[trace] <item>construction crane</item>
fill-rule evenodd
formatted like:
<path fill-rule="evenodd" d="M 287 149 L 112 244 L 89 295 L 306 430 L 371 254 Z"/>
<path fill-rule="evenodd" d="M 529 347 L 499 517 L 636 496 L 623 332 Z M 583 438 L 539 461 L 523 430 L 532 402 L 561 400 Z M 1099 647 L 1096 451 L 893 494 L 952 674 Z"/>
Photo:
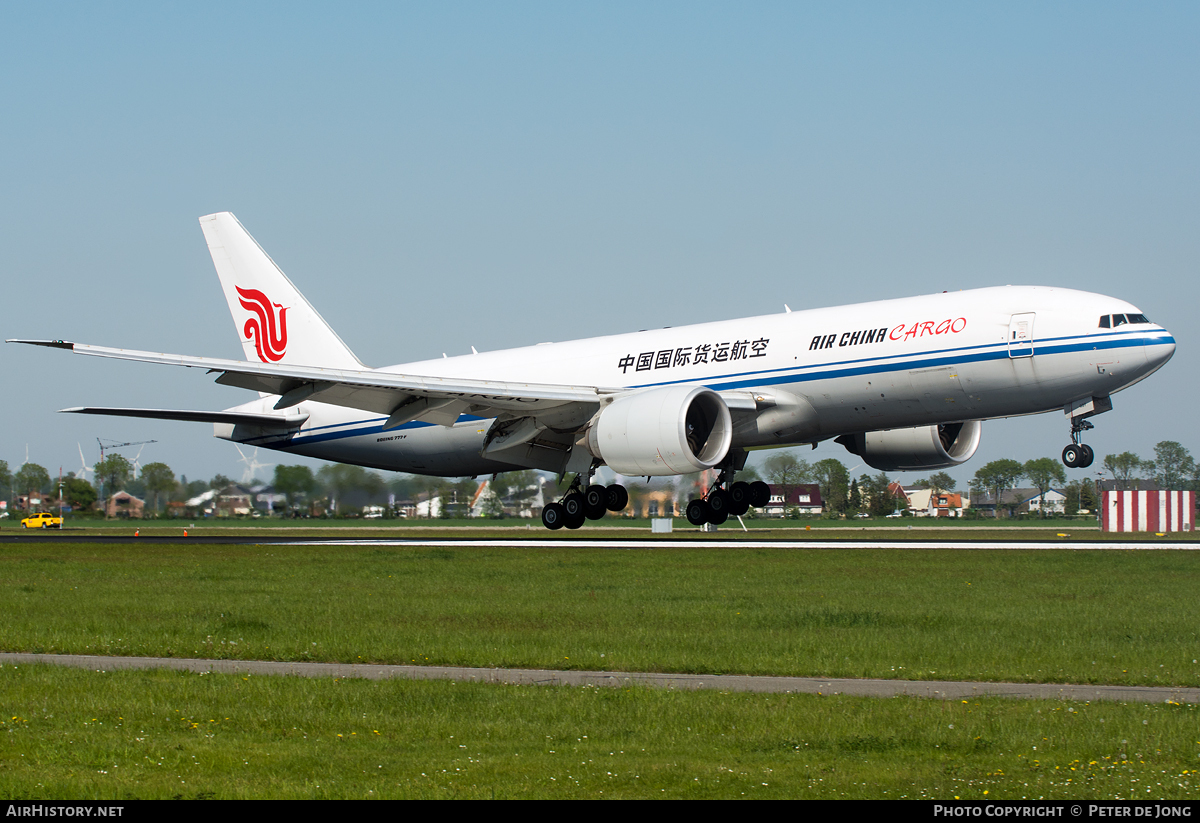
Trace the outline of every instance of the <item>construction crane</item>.
<path fill-rule="evenodd" d="M 136 441 L 120 443 L 111 443 L 106 446 L 100 438 L 96 438 L 100 449 L 100 464 L 104 463 L 106 449 L 109 451 L 131 446 L 139 445 L 143 446 L 147 444 L 156 443 L 156 440 L 144 441 Z M 99 482 L 98 499 L 102 502 L 105 500 L 103 486 L 103 476 L 97 473 L 97 478 Z"/>

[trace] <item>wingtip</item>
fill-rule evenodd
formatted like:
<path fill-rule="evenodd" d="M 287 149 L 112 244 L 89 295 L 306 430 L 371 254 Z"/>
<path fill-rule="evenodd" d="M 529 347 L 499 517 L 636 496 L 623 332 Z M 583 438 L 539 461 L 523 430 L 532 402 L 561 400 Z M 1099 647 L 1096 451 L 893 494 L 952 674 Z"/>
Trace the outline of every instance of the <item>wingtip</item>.
<path fill-rule="evenodd" d="M 6 339 L 5 343 L 16 343 L 73 350 L 75 345 L 73 342 L 61 340 L 42 340 L 20 339 Z"/>

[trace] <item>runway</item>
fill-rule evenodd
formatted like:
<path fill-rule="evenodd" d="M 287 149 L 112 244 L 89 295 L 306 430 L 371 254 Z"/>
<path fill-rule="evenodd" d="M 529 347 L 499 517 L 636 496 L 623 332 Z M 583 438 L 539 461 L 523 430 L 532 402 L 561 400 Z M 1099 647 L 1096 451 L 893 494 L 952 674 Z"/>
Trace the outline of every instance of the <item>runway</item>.
<path fill-rule="evenodd" d="M 1029 699 L 1058 699 L 1076 701 L 1103 701 L 1200 703 L 1200 688 L 936 681 L 830 679 L 824 678 L 548 670 L 293 662 L 9 653 L 0 653 L 0 665 L 47 664 L 106 671 L 125 669 L 167 669 L 180 671 L 334 678 L 441 680 L 517 685 L 620 687 L 634 685 L 671 689 L 792 694 L 841 695 L 877 697 L 913 696 L 934 699 L 966 699 L 989 696 Z"/>
<path fill-rule="evenodd" d="M 894 540 L 828 540 L 788 539 L 766 540 L 741 539 L 719 540 L 695 539 L 678 540 L 649 538 L 628 540 L 528 538 L 511 540 L 496 539 L 488 540 L 457 539 L 447 540 L 414 539 L 396 540 L 287 540 L 288 545 L 308 546 L 319 545 L 352 546 L 360 545 L 385 546 L 466 547 L 552 547 L 630 549 L 683 548 L 734 549 L 738 548 L 775 549 L 900 549 L 916 550 L 949 549 L 996 550 L 1000 549 L 1073 550 L 1198 550 L 1200 544 L 1189 542 L 1160 542 L 1134 541 L 1126 542 L 1065 540 L 1061 542 L 1005 540 L 954 540 L 932 541 Z"/>
<path fill-rule="evenodd" d="M 880 539 L 748 538 L 677 538 L 661 536 L 614 538 L 558 535 L 540 530 L 526 536 L 507 538 L 443 537 L 373 537 L 367 538 L 325 537 L 300 537 L 273 534 L 237 535 L 84 535 L 64 533 L 0 534 L 0 544 L 101 543 L 181 545 L 192 544 L 324 546 L 337 547 L 369 546 L 380 547 L 580 548 L 633 550 L 694 548 L 701 549 L 802 549 L 841 550 L 885 549 L 894 550 L 1163 550 L 1200 551 L 1200 542 L 1188 539 L 1162 538 L 1155 540 L 1101 540 L 1067 537 L 1052 541 L 984 538 L 906 539 Z"/>

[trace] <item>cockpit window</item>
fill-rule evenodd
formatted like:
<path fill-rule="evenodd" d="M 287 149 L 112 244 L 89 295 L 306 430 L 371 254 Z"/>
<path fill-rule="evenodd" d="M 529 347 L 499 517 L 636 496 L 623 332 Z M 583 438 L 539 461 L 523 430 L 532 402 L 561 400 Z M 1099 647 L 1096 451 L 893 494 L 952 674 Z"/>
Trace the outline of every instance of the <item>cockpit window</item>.
<path fill-rule="evenodd" d="M 1099 320 L 1099 328 L 1115 328 L 1122 325 L 1129 324 L 1150 324 L 1151 321 L 1143 314 L 1115 314 L 1101 316 Z"/>

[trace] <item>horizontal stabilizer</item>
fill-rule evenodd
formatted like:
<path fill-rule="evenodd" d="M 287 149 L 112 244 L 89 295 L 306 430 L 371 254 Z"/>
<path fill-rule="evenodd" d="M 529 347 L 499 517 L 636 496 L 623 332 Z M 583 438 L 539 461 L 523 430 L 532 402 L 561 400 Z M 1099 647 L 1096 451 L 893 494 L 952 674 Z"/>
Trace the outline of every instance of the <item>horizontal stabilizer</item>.
<path fill-rule="evenodd" d="M 154 419 L 251 425 L 263 427 L 296 428 L 303 424 L 310 416 L 306 413 L 280 414 L 263 414 L 227 411 L 182 410 L 108 407 L 75 407 L 59 410 L 63 413 L 74 413 Z"/>

